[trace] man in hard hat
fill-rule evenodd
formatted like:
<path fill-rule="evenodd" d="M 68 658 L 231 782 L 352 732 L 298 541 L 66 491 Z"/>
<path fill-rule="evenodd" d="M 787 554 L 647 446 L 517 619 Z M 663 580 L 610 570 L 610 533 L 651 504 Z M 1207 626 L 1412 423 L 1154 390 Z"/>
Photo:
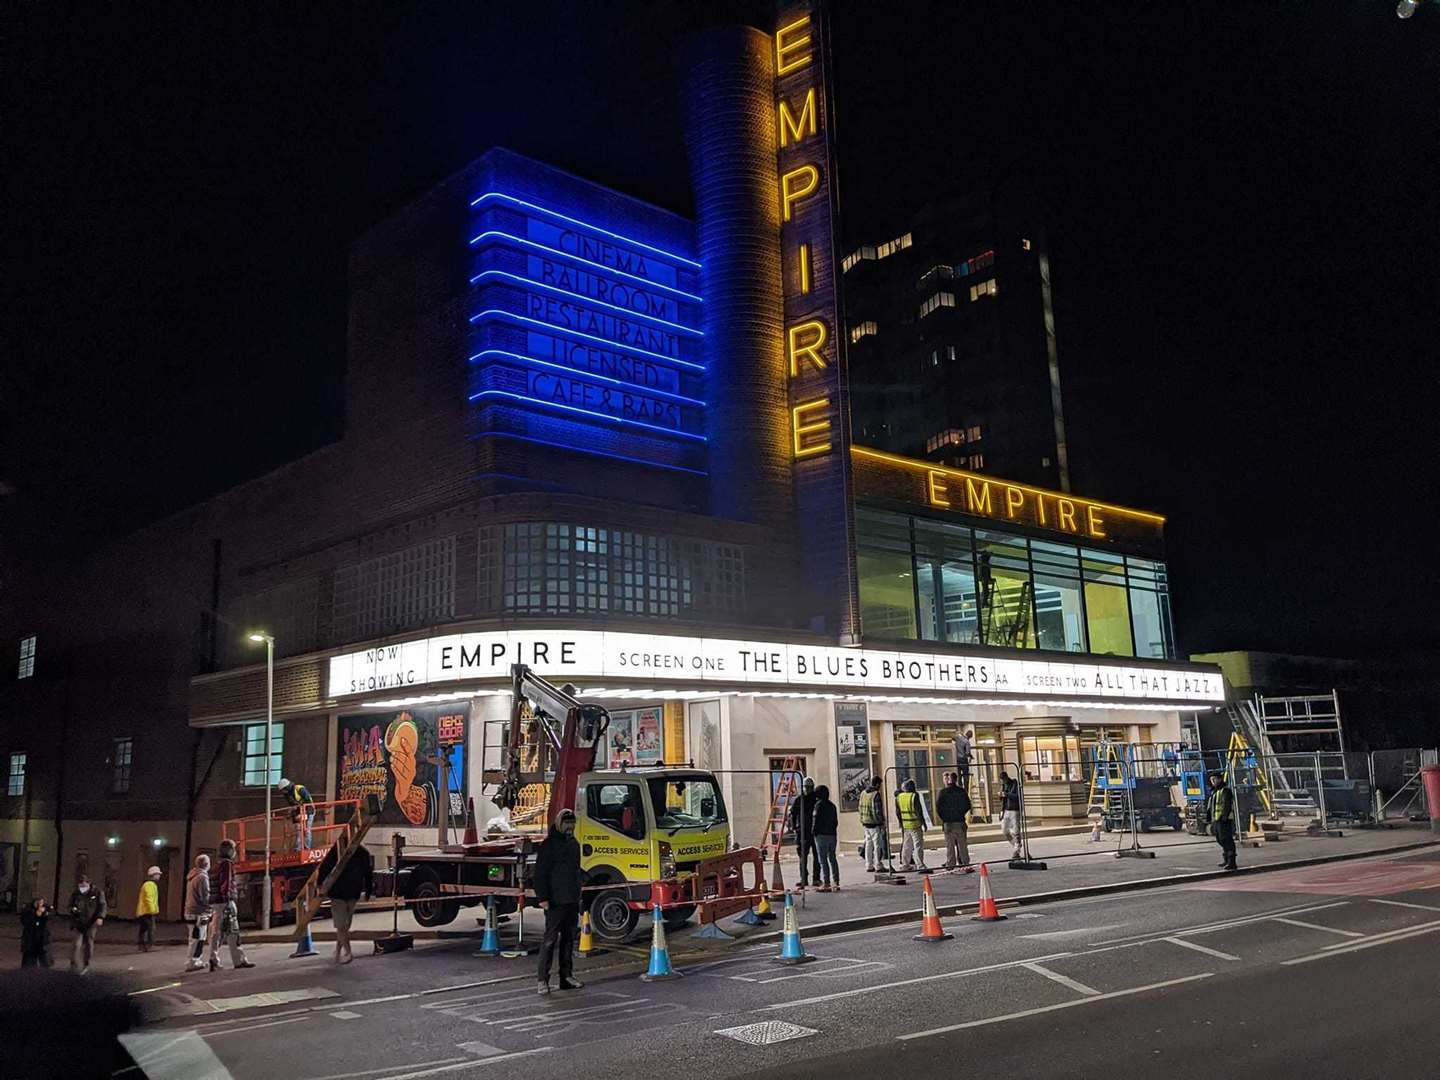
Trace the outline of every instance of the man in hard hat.
<path fill-rule="evenodd" d="M 136 916 L 139 925 L 138 946 L 140 952 L 149 952 L 153 946 L 155 925 L 160 911 L 159 902 L 158 883 L 162 875 L 161 867 L 152 865 L 148 869 L 146 879 L 142 885 L 137 899 Z"/>
<path fill-rule="evenodd" d="M 555 952 L 559 950 L 559 990 L 579 990 L 583 985 L 573 978 L 573 960 L 580 908 L 582 880 L 580 846 L 575 838 L 576 816 L 573 810 L 565 808 L 559 811 L 538 851 L 534 873 L 533 886 L 538 904 L 545 914 L 545 930 L 539 953 L 538 992 L 541 996 L 550 994 L 550 973 Z"/>
<path fill-rule="evenodd" d="M 1206 817 L 1212 832 L 1223 853 L 1223 861 L 1219 864 L 1223 869 L 1233 871 L 1238 869 L 1236 861 L 1236 819 L 1237 815 L 1234 791 L 1229 787 L 1225 772 L 1217 771 L 1210 775 L 1211 790 L 1206 803 Z"/>
<path fill-rule="evenodd" d="M 302 784 L 295 783 L 287 778 L 281 778 L 276 786 L 282 799 L 294 808 L 296 825 L 296 851 L 307 850 L 311 844 L 311 828 L 315 814 L 313 797 L 307 788 Z"/>
<path fill-rule="evenodd" d="M 907 779 L 895 799 L 898 820 L 902 833 L 902 844 L 901 861 L 903 870 L 927 870 L 924 858 L 924 842 L 925 812 L 914 779 Z"/>

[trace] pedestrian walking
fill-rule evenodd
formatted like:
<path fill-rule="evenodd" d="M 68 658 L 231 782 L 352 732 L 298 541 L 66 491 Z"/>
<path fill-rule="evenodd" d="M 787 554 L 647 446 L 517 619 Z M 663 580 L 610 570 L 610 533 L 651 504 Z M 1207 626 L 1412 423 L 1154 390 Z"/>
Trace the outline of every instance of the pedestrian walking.
<path fill-rule="evenodd" d="M 792 805 L 790 813 L 790 827 L 794 835 L 800 866 L 800 887 L 807 887 L 813 878 L 818 885 L 820 876 L 820 864 L 815 841 L 814 818 L 816 798 L 816 788 L 813 778 L 806 777 L 803 782 L 801 794 Z"/>
<path fill-rule="evenodd" d="M 348 964 L 354 959 L 351 944 L 350 932 L 357 903 L 364 896 L 371 892 L 374 863 L 373 856 L 362 844 L 352 854 L 327 892 L 331 903 L 332 921 L 336 935 L 335 962 Z M 327 858 L 328 866 L 322 866 L 320 877 L 322 882 L 334 868 L 335 854 L 333 850 Z"/>
<path fill-rule="evenodd" d="M 190 949 L 186 971 L 200 971 L 205 966 L 203 958 L 206 945 L 211 914 L 209 869 L 210 865 L 209 856 L 203 853 L 196 856 L 193 865 L 186 878 L 183 914 L 190 927 Z"/>
<path fill-rule="evenodd" d="M 36 897 L 21 913 L 21 968 L 35 966 L 48 968 L 52 966 L 49 920 L 51 913 L 49 906 L 43 897 Z"/>
<path fill-rule="evenodd" d="M 970 784 L 970 771 L 972 759 L 974 733 L 973 729 L 964 729 L 956 736 L 954 744 L 955 756 L 960 786 L 968 791 Z"/>
<path fill-rule="evenodd" d="M 882 779 L 878 776 L 873 776 L 866 790 L 862 792 L 859 801 L 859 818 L 865 831 L 864 854 L 867 872 L 877 873 L 884 869 L 886 857 L 888 853 L 886 815 L 882 792 Z"/>
<path fill-rule="evenodd" d="M 136 917 L 139 925 L 137 944 L 140 952 L 149 952 L 153 946 L 155 926 L 159 912 L 159 903 L 158 882 L 163 873 L 157 865 L 148 868 L 145 882 L 140 887 L 136 907 Z"/>
<path fill-rule="evenodd" d="M 236 899 L 233 861 L 237 847 L 233 840 L 225 839 L 220 842 L 211 898 L 211 921 L 209 929 L 209 967 L 212 972 L 219 969 L 218 951 L 223 943 L 228 946 L 233 969 L 254 968 L 255 964 L 246 957 L 241 940 Z"/>
<path fill-rule="evenodd" d="M 927 870 L 924 855 L 924 839 L 925 817 L 924 808 L 914 780 L 908 778 L 896 798 L 897 817 L 902 833 L 902 844 L 901 861 L 903 870 Z"/>
<path fill-rule="evenodd" d="M 307 850 L 311 845 L 311 831 L 315 814 L 314 799 L 307 787 L 282 777 L 276 786 L 283 800 L 294 808 L 296 827 L 295 851 Z"/>
<path fill-rule="evenodd" d="M 1020 793 L 1018 781 L 1002 769 L 999 774 L 1002 790 L 1002 831 L 1005 838 L 1013 847 L 1012 858 L 1021 859 L 1022 853 L 1019 816 L 1020 812 Z"/>
<path fill-rule="evenodd" d="M 82 874 L 71 897 L 70 910 L 74 940 L 72 952 L 71 969 L 81 974 L 87 973 L 92 959 L 95 937 L 108 912 L 107 904 L 103 891 L 94 888 L 88 878 Z"/>
<path fill-rule="evenodd" d="M 840 891 L 840 875 L 837 855 L 838 835 L 838 810 L 834 802 L 830 800 L 828 787 L 822 785 L 815 788 L 814 834 L 819 866 L 817 877 L 820 892 Z"/>
<path fill-rule="evenodd" d="M 580 907 L 582 880 L 579 845 L 574 836 L 576 817 L 573 810 L 565 808 L 558 813 L 537 853 L 533 886 L 538 904 L 545 913 L 545 929 L 539 954 L 538 991 L 541 996 L 550 994 L 549 978 L 555 951 L 559 951 L 559 990 L 580 990 L 583 984 L 573 978 L 573 961 Z"/>
<path fill-rule="evenodd" d="M 944 785 L 936 800 L 936 810 L 941 821 L 946 843 L 946 860 L 945 865 L 946 869 L 962 868 L 967 872 L 974 872 L 968 850 L 968 828 L 966 816 L 972 808 L 972 803 L 966 791 L 958 782 L 958 774 L 951 772 L 944 775 Z"/>
<path fill-rule="evenodd" d="M 1226 774 L 1220 770 L 1210 775 L 1211 791 L 1207 800 L 1206 811 L 1211 830 L 1223 852 L 1223 861 L 1219 864 L 1222 869 L 1233 871 L 1238 869 L 1236 858 L 1236 804 L 1234 790 L 1228 785 Z"/>

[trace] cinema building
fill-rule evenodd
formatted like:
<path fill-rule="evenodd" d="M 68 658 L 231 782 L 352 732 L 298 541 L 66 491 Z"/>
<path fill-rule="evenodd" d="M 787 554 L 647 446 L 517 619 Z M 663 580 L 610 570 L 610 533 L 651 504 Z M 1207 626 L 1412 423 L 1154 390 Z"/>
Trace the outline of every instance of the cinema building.
<path fill-rule="evenodd" d="M 927 766 L 949 764 L 956 730 L 973 727 L 982 757 L 1023 764 L 1032 816 L 1067 823 L 1084 814 L 1083 747 L 1103 734 L 1141 741 L 1177 740 L 1182 715 L 1224 700 L 1219 669 L 1176 660 L 1159 516 L 882 452 L 851 442 L 835 255 L 827 87 L 814 14 L 800 4 L 769 34 L 748 27 L 713 31 L 690 46 L 686 117 L 695 214 L 692 221 L 505 150 L 493 150 L 360 238 L 352 250 L 345 438 L 130 538 L 88 568 L 91 582 L 109 580 L 111 634 L 144 611 L 153 647 L 96 664 L 72 689 L 82 702 L 114 701 L 112 662 L 146 708 L 94 709 L 90 748 L 73 743 L 67 792 L 108 785 L 115 765 L 104 750 L 125 738 L 135 778 L 191 763 L 193 808 L 157 797 L 126 818 L 123 796 L 65 805 L 66 854 L 112 851 L 123 895 L 138 881 L 154 837 L 179 838 L 193 815 L 193 849 L 213 848 L 221 819 L 262 809 L 266 665 L 244 632 L 259 628 L 275 638 L 276 769 L 333 798 L 370 790 L 389 798 L 386 733 L 408 713 L 425 747 L 458 740 L 446 789 L 484 801 L 480 774 L 508 708 L 508 665 L 521 661 L 610 708 L 609 764 L 687 760 L 721 772 L 737 841 L 760 839 L 773 771 L 789 756 L 840 796 L 843 836 L 859 835 L 853 794 L 860 777 L 894 769 L 928 783 Z M 377 837 L 411 829 L 413 843 L 433 842 L 436 800 L 422 814 L 390 797 Z M 414 784 L 435 790 L 434 767 L 420 765 Z"/>

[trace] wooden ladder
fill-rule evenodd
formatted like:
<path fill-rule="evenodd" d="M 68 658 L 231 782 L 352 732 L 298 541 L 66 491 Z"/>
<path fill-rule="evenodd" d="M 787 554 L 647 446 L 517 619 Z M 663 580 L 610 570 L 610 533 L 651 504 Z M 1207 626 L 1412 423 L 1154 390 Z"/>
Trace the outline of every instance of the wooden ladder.
<path fill-rule="evenodd" d="M 769 815 L 762 840 L 759 846 L 763 857 L 767 858 L 782 845 L 786 822 L 795 799 L 799 797 L 801 780 L 800 757 L 787 755 L 783 760 L 779 779 L 772 796 Z"/>
<path fill-rule="evenodd" d="M 296 938 L 303 936 L 309 923 L 319 913 L 326 895 L 352 856 L 361 846 L 366 835 L 378 817 L 378 803 L 373 795 L 360 804 L 354 816 L 347 822 L 332 848 L 336 855 L 334 864 L 322 880 L 320 875 L 328 860 L 328 856 L 317 864 L 296 897 L 295 904 L 296 921 L 294 934 Z"/>

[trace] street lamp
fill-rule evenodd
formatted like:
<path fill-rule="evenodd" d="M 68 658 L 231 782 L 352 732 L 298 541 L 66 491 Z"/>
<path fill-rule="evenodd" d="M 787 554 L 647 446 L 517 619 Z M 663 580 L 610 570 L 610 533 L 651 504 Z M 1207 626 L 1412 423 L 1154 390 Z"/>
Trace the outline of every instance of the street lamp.
<path fill-rule="evenodd" d="M 270 929 L 271 904 L 271 849 L 273 769 L 272 745 L 273 729 L 274 637 L 261 631 L 248 634 L 250 642 L 265 644 L 267 652 L 267 695 L 265 757 L 265 865 L 263 879 L 261 903 L 261 930 Z"/>

